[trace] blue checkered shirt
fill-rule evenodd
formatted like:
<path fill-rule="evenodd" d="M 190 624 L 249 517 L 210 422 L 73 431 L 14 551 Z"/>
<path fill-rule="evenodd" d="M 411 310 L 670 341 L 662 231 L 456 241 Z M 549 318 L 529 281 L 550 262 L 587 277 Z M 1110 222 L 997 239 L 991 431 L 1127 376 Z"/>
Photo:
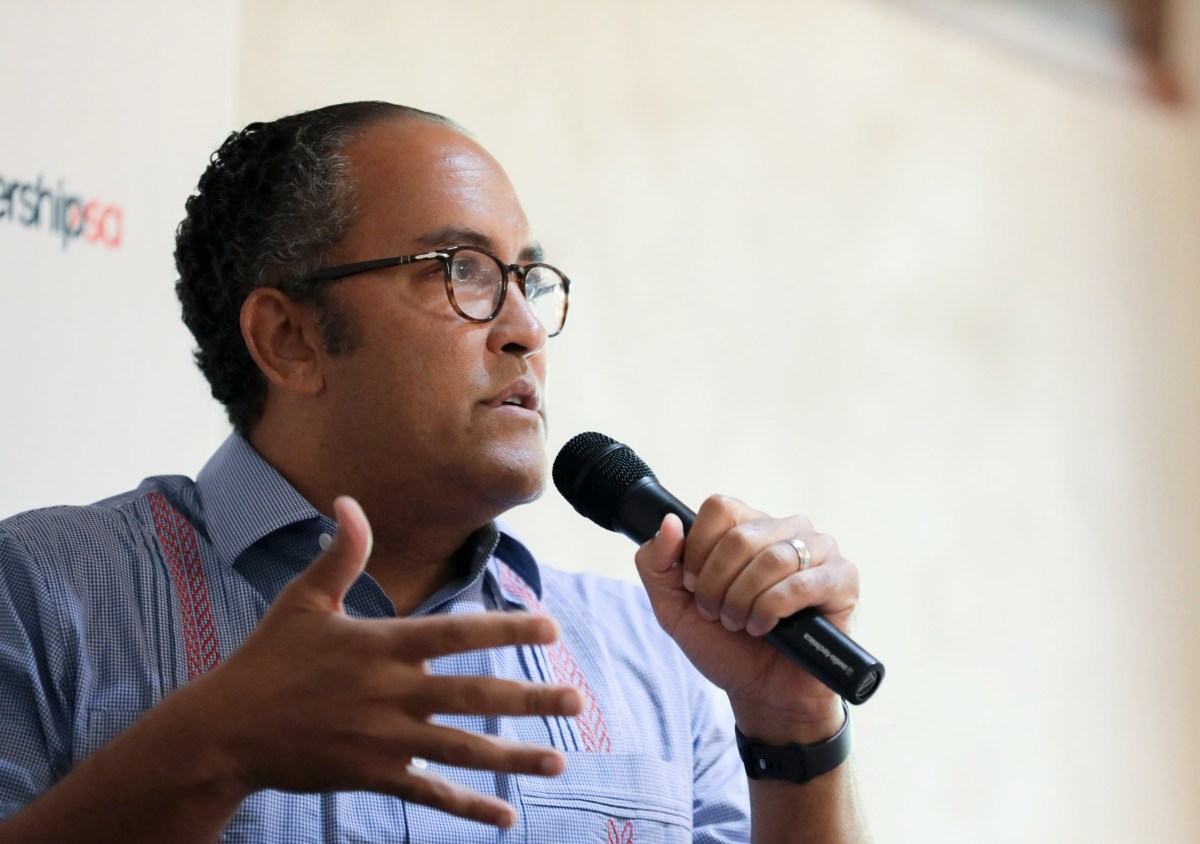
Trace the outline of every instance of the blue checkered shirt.
<path fill-rule="evenodd" d="M 194 481 L 173 475 L 146 479 L 138 489 L 88 507 L 60 507 L 24 513 L 0 523 L 0 818 L 25 806 L 176 688 L 226 658 L 243 642 L 283 585 L 313 559 L 336 528 L 236 434 L 220 448 Z M 549 718 L 438 717 L 439 723 L 561 749 L 568 758 L 565 774 L 552 778 L 473 771 L 429 763 L 437 772 L 481 793 L 498 796 L 517 807 L 517 826 L 503 831 L 372 792 L 296 794 L 265 790 L 247 797 L 222 836 L 224 842 L 448 842 L 529 842 L 533 844 L 653 844 L 657 842 L 745 842 L 749 836 L 747 784 L 733 744 L 727 702 L 696 672 L 654 620 L 643 591 L 629 583 L 540 567 L 522 544 L 493 525 L 483 531 L 469 574 L 439 590 L 413 614 L 540 610 L 554 616 L 563 630 L 560 643 L 446 656 L 430 662 L 431 671 L 575 684 L 584 693 L 585 707 L 581 716 Z M 375 581 L 364 573 L 345 597 L 345 611 L 355 617 L 394 617 L 393 606 Z"/>

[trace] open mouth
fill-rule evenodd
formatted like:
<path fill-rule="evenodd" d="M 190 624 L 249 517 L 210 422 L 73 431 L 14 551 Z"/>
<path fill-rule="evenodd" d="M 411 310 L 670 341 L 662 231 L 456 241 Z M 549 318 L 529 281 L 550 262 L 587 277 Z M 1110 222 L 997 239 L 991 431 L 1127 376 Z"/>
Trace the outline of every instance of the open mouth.
<path fill-rule="evenodd" d="M 523 381 L 512 384 L 508 389 L 492 400 L 491 406 L 498 408 L 503 407 L 514 407 L 533 412 L 540 412 L 541 403 L 539 393 L 535 385 Z"/>

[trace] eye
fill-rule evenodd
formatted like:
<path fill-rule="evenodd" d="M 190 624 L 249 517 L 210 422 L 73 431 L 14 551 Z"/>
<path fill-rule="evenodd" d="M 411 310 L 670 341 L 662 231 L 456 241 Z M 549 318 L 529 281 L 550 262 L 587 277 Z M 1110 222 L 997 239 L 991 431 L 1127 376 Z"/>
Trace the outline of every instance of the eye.
<path fill-rule="evenodd" d="M 472 295 L 467 291 L 473 291 L 475 295 L 490 296 L 501 284 L 499 269 L 494 261 L 488 255 L 465 249 L 456 253 L 451 263 L 451 280 L 455 288 L 465 295 Z"/>
<path fill-rule="evenodd" d="M 469 281 L 478 277 L 481 272 L 482 264 L 479 256 L 468 252 L 460 252 L 454 258 L 451 264 L 451 276 L 454 281 Z"/>

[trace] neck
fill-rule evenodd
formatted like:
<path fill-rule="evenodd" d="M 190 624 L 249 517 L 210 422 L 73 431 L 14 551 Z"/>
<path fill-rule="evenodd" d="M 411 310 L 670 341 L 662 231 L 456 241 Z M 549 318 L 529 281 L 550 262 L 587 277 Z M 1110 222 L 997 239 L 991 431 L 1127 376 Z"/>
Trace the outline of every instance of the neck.
<path fill-rule="evenodd" d="M 375 533 L 372 555 L 366 570 L 374 578 L 390 599 L 397 614 L 401 616 L 409 615 L 439 589 L 454 579 L 466 573 L 470 564 L 472 547 L 469 543 L 473 530 L 464 534 L 433 531 L 410 525 L 406 528 Z"/>
<path fill-rule="evenodd" d="M 418 495 L 406 495 L 390 487 L 382 489 L 338 465 L 326 465 L 319 444 L 309 443 L 300 446 L 283 433 L 261 424 L 248 436 L 251 444 L 316 510 L 332 518 L 334 498 L 345 493 L 358 499 L 371 525 L 373 540 L 371 557 L 366 570 L 388 595 L 398 615 L 408 615 L 446 583 L 465 573 L 471 559 L 467 541 L 489 519 L 425 507 L 428 499 Z"/>

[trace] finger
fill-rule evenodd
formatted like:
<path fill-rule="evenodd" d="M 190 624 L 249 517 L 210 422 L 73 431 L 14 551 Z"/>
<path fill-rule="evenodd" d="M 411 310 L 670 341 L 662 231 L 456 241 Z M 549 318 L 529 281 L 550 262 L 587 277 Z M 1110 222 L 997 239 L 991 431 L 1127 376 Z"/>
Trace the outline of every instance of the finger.
<path fill-rule="evenodd" d="M 657 577 L 672 571 L 681 560 L 684 549 L 684 538 L 682 522 L 676 514 L 668 514 L 664 518 L 659 530 L 650 540 L 640 546 L 635 556 L 636 567 L 644 576 Z"/>
<path fill-rule="evenodd" d="M 487 716 L 574 716 L 582 711 L 583 701 L 581 693 L 575 687 L 471 676 L 432 676 L 411 699 L 417 711 L 427 714 L 463 714 Z"/>
<path fill-rule="evenodd" d="M 803 539 L 810 553 L 810 563 L 804 568 L 814 568 L 824 563 L 828 560 L 840 557 L 840 551 L 834 538 L 827 534 L 817 533 L 809 537 L 797 537 Z"/>
<path fill-rule="evenodd" d="M 425 805 L 452 815 L 499 827 L 512 827 L 517 821 L 515 808 L 500 799 L 480 794 L 450 781 L 434 772 L 411 765 L 399 777 L 393 792 L 396 796 L 408 801 Z"/>
<path fill-rule="evenodd" d="M 856 604 L 859 592 L 858 570 L 853 564 L 839 557 L 815 568 L 793 574 L 763 592 L 755 599 L 745 625 L 746 632 L 757 637 L 771 631 L 779 620 L 808 607 L 813 607 L 836 623 L 839 617 L 846 618 Z"/>
<path fill-rule="evenodd" d="M 686 588 L 693 592 L 698 577 L 713 549 L 724 535 L 739 524 L 750 519 L 761 518 L 765 515 L 749 507 L 738 499 L 726 496 L 714 495 L 705 500 L 688 535 L 683 559 L 683 581 Z"/>
<path fill-rule="evenodd" d="M 666 630 L 672 630 L 681 618 L 695 606 L 691 595 L 683 586 L 681 561 L 685 546 L 683 524 L 677 515 L 669 514 L 664 518 L 659 530 L 653 538 L 641 546 L 635 555 L 635 564 L 657 619 Z"/>
<path fill-rule="evenodd" d="M 790 540 L 772 543 L 756 556 L 753 561 L 740 572 L 726 591 L 719 613 L 721 623 L 731 631 L 740 630 L 744 627 L 753 605 L 759 595 L 800 570 L 801 561 L 797 550 Z M 836 542 L 829 535 L 817 534 L 805 543 L 809 550 L 810 556 L 806 569 L 816 568 L 837 553 Z"/>
<path fill-rule="evenodd" d="M 702 565 L 695 583 L 696 608 L 705 619 L 716 620 L 726 599 L 727 591 L 738 576 L 760 554 L 769 551 L 786 565 L 787 558 L 782 556 L 782 547 L 771 550 L 773 546 L 784 546 L 790 555 L 793 571 L 798 569 L 796 550 L 786 541 L 800 534 L 811 535 L 811 529 L 804 517 L 791 517 L 786 519 L 758 518 L 747 519 L 731 528 L 719 538 Z"/>
<path fill-rule="evenodd" d="M 392 652 L 403 661 L 414 662 L 445 655 L 499 647 L 549 644 L 557 640 L 559 635 L 558 625 L 551 617 L 536 613 L 491 611 L 482 613 L 436 616 L 417 619 L 397 619 L 387 622 L 384 626 L 391 629 L 393 640 Z"/>
<path fill-rule="evenodd" d="M 370 525 L 359 503 L 349 496 L 340 496 L 334 502 L 338 531 L 332 542 L 288 587 L 288 594 L 330 610 L 340 612 L 342 608 L 342 599 L 361 573 L 370 555 L 372 540 Z"/>
<path fill-rule="evenodd" d="M 731 631 L 741 630 L 744 626 L 755 600 L 764 592 L 798 571 L 797 553 L 789 542 L 774 542 L 761 552 L 745 567 L 736 576 L 726 591 L 718 613 L 722 626 Z"/>
<path fill-rule="evenodd" d="M 730 530 L 749 518 L 758 518 L 764 515 L 753 510 L 740 500 L 728 496 L 712 495 L 703 502 L 688 536 L 683 562 L 686 580 L 691 589 L 702 567 L 719 540 Z"/>
<path fill-rule="evenodd" d="M 404 754 L 422 757 L 451 766 L 496 772 L 550 776 L 557 775 L 565 768 L 565 760 L 561 752 L 549 747 L 522 743 L 434 724 L 423 724 L 414 732 L 408 733 L 404 738 Z"/>

